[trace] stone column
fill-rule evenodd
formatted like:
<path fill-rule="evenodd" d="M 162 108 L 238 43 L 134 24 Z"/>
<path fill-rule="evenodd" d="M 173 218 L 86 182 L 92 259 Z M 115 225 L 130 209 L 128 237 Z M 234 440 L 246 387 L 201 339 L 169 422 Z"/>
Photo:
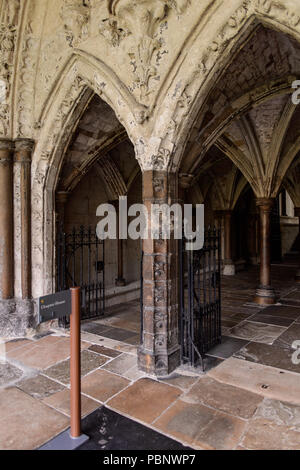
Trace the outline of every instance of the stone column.
<path fill-rule="evenodd" d="M 180 349 L 178 341 L 178 286 L 177 259 L 178 243 L 172 236 L 170 240 L 163 240 L 160 233 L 159 239 L 152 239 L 149 233 L 148 239 L 143 241 L 143 249 L 144 253 L 143 262 L 143 324 L 142 343 L 139 349 L 138 360 L 140 369 L 150 374 L 158 376 L 165 376 L 171 373 L 180 363 Z M 151 204 L 171 204 L 177 202 L 178 180 L 177 175 L 161 171 L 144 171 L 143 176 L 143 201 L 148 210 L 149 220 L 151 216 Z M 151 226 L 149 223 L 149 231 Z"/>
<path fill-rule="evenodd" d="M 5 139 L 0 139 L 0 199 L 1 203 L 0 218 L 0 267 L 1 271 L 0 282 L 0 300 L 6 300 L 12 298 L 14 294 L 13 283 L 14 285 L 13 272 L 14 261 L 13 250 L 13 157 L 13 145 L 12 141 Z"/>
<path fill-rule="evenodd" d="M 298 217 L 299 219 L 299 238 L 300 236 L 300 207 L 295 207 L 294 210 L 295 217 Z M 299 261 L 299 269 L 298 269 L 295 277 L 296 281 L 300 283 L 300 258 Z M 299 259 L 300 257 L 300 252 L 299 254 Z"/>
<path fill-rule="evenodd" d="M 20 165 L 20 183 L 21 205 L 21 281 L 22 299 L 30 299 L 32 294 L 31 293 L 31 161 L 34 144 L 33 140 L 20 138 L 15 140 L 15 163 Z"/>
<path fill-rule="evenodd" d="M 256 202 L 259 209 L 260 223 L 260 285 L 256 292 L 255 302 L 261 305 L 267 305 L 274 304 L 276 300 L 274 290 L 271 286 L 271 277 L 270 254 L 270 221 L 272 209 L 274 202 L 274 198 L 258 198 Z"/>
<path fill-rule="evenodd" d="M 225 242 L 224 257 L 224 261 L 223 274 L 228 276 L 232 276 L 235 275 L 235 266 L 232 260 L 231 239 L 231 229 L 232 215 L 232 211 L 230 210 L 225 210 L 223 211 L 224 221 L 224 234 Z"/>
<path fill-rule="evenodd" d="M 123 240 L 119 238 L 119 200 L 115 200 L 110 203 L 115 207 L 116 211 L 117 221 L 116 234 L 117 240 L 116 238 L 117 246 L 117 277 L 115 280 L 115 285 L 119 287 L 125 286 L 126 282 L 123 276 Z"/>

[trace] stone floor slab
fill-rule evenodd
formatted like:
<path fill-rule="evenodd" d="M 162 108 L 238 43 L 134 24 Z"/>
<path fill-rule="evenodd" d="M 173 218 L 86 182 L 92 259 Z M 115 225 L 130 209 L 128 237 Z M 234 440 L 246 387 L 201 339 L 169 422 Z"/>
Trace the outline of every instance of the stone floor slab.
<path fill-rule="evenodd" d="M 17 367 L 3 360 L 0 360 L 0 387 L 7 386 L 21 379 L 23 375 L 23 371 Z"/>
<path fill-rule="evenodd" d="M 213 348 L 208 352 L 208 356 L 214 356 L 221 359 L 225 359 L 231 357 L 235 352 L 239 351 L 242 347 L 248 343 L 248 341 L 246 340 L 230 337 L 226 336 L 222 336 L 222 344 L 218 345 Z"/>
<path fill-rule="evenodd" d="M 123 341 L 125 342 L 131 338 L 136 337 L 136 336 L 135 332 L 119 328 L 110 328 L 102 333 L 102 336 L 119 341 Z"/>
<path fill-rule="evenodd" d="M 89 322 L 87 323 L 83 323 L 81 326 L 81 330 L 85 332 L 90 333 L 101 336 L 103 332 L 107 331 L 109 328 L 108 326 L 99 324 L 100 323 L 93 322 Z"/>
<path fill-rule="evenodd" d="M 209 377 L 202 377 L 196 384 L 192 386 L 191 390 L 181 399 L 188 403 L 199 403 L 244 419 L 248 419 L 252 417 L 257 409 L 263 398 L 257 394 L 243 390 L 240 388 L 225 384 L 217 381 Z"/>
<path fill-rule="evenodd" d="M 300 316 L 300 309 L 293 307 L 282 305 L 276 305 L 265 308 L 263 311 L 263 314 L 276 317 L 284 317 L 289 318 L 295 320 L 299 318 Z"/>
<path fill-rule="evenodd" d="M 294 373 L 285 371 L 275 368 L 234 358 L 230 358 L 214 369 L 208 372 L 208 376 L 227 384 L 242 388 L 269 398 L 292 403 L 300 405 L 300 384 L 299 375 Z"/>
<path fill-rule="evenodd" d="M 293 319 L 286 317 L 281 317 L 277 316 L 267 315 L 262 312 L 261 312 L 251 316 L 251 321 L 253 322 L 260 323 L 264 323 L 269 325 L 273 325 L 285 327 L 289 327 L 294 321 Z"/>
<path fill-rule="evenodd" d="M 44 399 L 43 402 L 44 403 L 58 411 L 67 415 L 70 416 L 70 392 L 69 388 L 59 392 L 55 394 Z M 81 416 L 83 417 L 87 415 L 99 407 L 99 403 L 95 401 L 88 397 L 81 395 Z"/>
<path fill-rule="evenodd" d="M 121 375 L 125 374 L 126 372 L 137 364 L 137 360 L 136 357 L 125 353 L 122 354 L 122 355 L 114 359 L 104 366 L 103 369 L 105 369 L 111 372 Z"/>
<path fill-rule="evenodd" d="M 237 326 L 231 329 L 230 336 L 237 337 L 251 341 L 259 342 L 268 344 L 272 344 L 287 328 L 273 325 L 269 325 L 262 323 L 258 323 L 250 321 L 246 321 L 241 323 Z"/>
<path fill-rule="evenodd" d="M 294 363 L 293 360 L 294 350 L 290 348 L 285 348 L 281 346 L 275 345 L 271 345 L 259 343 L 250 343 L 233 355 L 239 359 L 243 359 L 252 362 L 259 363 L 264 365 L 289 371 L 293 372 L 300 373 L 300 365 Z M 299 379 L 300 381 L 300 374 Z"/>
<path fill-rule="evenodd" d="M 144 422 L 147 423 L 151 423 L 181 395 L 181 391 L 174 387 L 149 379 L 144 378 L 139 380 L 115 397 L 108 401 L 109 407 L 126 415 Z"/>
<path fill-rule="evenodd" d="M 15 388 L 12 388 L 0 391 L 1 414 L 0 417 L 0 450 L 28 450 L 37 448 L 60 432 L 67 428 L 69 424 L 69 419 L 62 414 L 50 408 L 41 402 L 33 398 L 22 391 Z"/>
<path fill-rule="evenodd" d="M 117 356 L 121 355 L 121 352 L 99 345 L 93 345 L 89 347 L 90 352 L 91 351 L 111 358 L 119 357 Z"/>
<path fill-rule="evenodd" d="M 38 375 L 38 376 L 26 379 L 18 383 L 17 387 L 28 394 L 37 399 L 43 399 L 48 397 L 64 389 L 62 385 L 42 375 Z"/>
<path fill-rule="evenodd" d="M 181 375 L 175 372 L 172 375 L 167 378 L 163 379 L 159 379 L 160 381 L 169 385 L 172 385 L 179 388 L 183 390 L 188 390 L 199 380 L 198 377 L 194 376 Z"/>
<path fill-rule="evenodd" d="M 236 447 L 240 441 L 246 426 L 246 422 L 242 420 L 199 404 L 191 404 L 178 400 L 175 404 L 166 411 L 155 423 L 156 428 L 190 445 L 205 449 L 216 449 L 220 450 L 227 449 L 232 449 Z"/>
<path fill-rule="evenodd" d="M 124 378 L 114 374 L 102 369 L 98 369 L 82 379 L 82 393 L 86 394 L 95 399 L 104 403 L 105 402 L 125 388 L 130 384 L 130 381 Z"/>
<path fill-rule="evenodd" d="M 274 343 L 274 346 L 281 346 L 285 348 L 292 348 L 293 343 L 296 341 L 300 341 L 300 324 L 296 323 L 295 323 L 287 329 Z"/>
<path fill-rule="evenodd" d="M 86 350 L 81 353 L 81 376 L 84 376 L 93 370 L 97 369 L 107 362 L 109 359 L 106 357 L 92 352 L 88 350 Z M 70 378 L 70 361 L 66 360 L 59 363 L 47 369 L 43 373 L 48 377 L 63 383 L 64 384 L 69 384 Z"/>

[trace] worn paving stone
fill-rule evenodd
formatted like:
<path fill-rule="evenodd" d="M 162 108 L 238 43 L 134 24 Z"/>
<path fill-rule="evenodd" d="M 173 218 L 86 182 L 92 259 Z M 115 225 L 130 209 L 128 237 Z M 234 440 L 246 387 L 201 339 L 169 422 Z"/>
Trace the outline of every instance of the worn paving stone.
<path fill-rule="evenodd" d="M 177 373 L 173 373 L 170 377 L 163 379 L 159 379 L 160 381 L 169 385 L 172 385 L 177 387 L 183 390 L 188 390 L 198 379 L 199 381 L 198 377 L 194 376 L 181 375 Z"/>
<path fill-rule="evenodd" d="M 285 317 L 281 317 L 277 316 L 267 315 L 261 312 L 251 317 L 251 321 L 259 323 L 265 323 L 265 324 L 281 326 L 285 327 L 289 327 L 294 321 L 293 319 Z"/>
<path fill-rule="evenodd" d="M 13 359 L 21 363 L 27 367 L 29 367 L 41 370 L 45 369 L 70 356 L 70 338 L 67 337 L 48 336 L 40 340 L 32 342 L 26 345 L 8 352 L 7 356 L 11 359 Z M 82 341 L 81 346 L 82 349 L 88 348 L 89 344 Z"/>
<path fill-rule="evenodd" d="M 130 339 L 131 338 L 136 338 L 137 335 L 134 332 L 127 330 L 119 328 L 110 328 L 112 329 L 107 330 L 102 333 L 102 336 L 119 341 L 125 341 Z"/>
<path fill-rule="evenodd" d="M 91 323 L 83 323 L 81 326 L 81 330 L 85 332 L 91 333 L 93 334 L 102 336 L 102 333 L 108 330 L 109 328 L 109 327 L 105 325 L 100 325 L 99 323 L 93 322 L 89 322 Z"/>
<path fill-rule="evenodd" d="M 113 358 L 117 357 L 122 354 L 121 352 L 99 345 L 93 345 L 88 349 L 91 351 L 105 356 Z"/>
<path fill-rule="evenodd" d="M 17 367 L 3 360 L 0 360 L 0 387 L 7 386 L 19 380 L 20 380 L 23 375 L 23 371 Z"/>
<path fill-rule="evenodd" d="M 118 393 L 129 385 L 130 381 L 124 378 L 109 372 L 102 369 L 100 369 L 93 372 L 82 379 L 82 392 L 87 395 L 95 399 L 104 403 L 110 398 Z"/>
<path fill-rule="evenodd" d="M 20 389 L 30 395 L 34 398 L 41 400 L 50 396 L 64 389 L 62 385 L 42 375 L 38 375 L 38 376 L 27 379 L 18 383 L 17 386 Z"/>
<path fill-rule="evenodd" d="M 135 346 L 139 346 L 141 342 L 140 335 L 134 335 L 136 336 L 130 337 L 129 339 L 123 340 L 127 343 Z"/>
<path fill-rule="evenodd" d="M 299 318 L 300 316 L 300 309 L 283 305 L 274 305 L 276 306 L 271 306 L 266 308 L 263 310 L 263 314 L 276 317 L 284 317 L 289 318 L 295 320 Z"/>
<path fill-rule="evenodd" d="M 34 343 L 33 341 L 25 339 L 17 339 L 13 340 L 0 344 L 0 354 L 1 358 L 3 356 L 5 357 L 7 353 L 22 347 L 22 346 L 33 345 Z"/>
<path fill-rule="evenodd" d="M 139 380 L 115 397 L 108 401 L 108 406 L 127 415 L 147 423 L 151 423 L 181 395 L 181 391 L 174 387 L 146 378 Z"/>
<path fill-rule="evenodd" d="M 92 352 L 88 350 L 86 350 L 81 353 L 81 376 L 84 376 L 93 370 L 99 368 L 109 360 L 108 358 Z M 70 380 L 70 361 L 66 360 L 59 363 L 45 370 L 43 373 L 47 376 L 65 384 L 68 384 Z"/>
<path fill-rule="evenodd" d="M 256 363 L 238 359 L 232 357 L 224 362 L 216 368 L 208 372 L 209 376 L 221 382 L 241 388 L 261 395 L 268 398 L 283 401 L 287 401 L 299 405 L 300 403 L 300 386 L 299 373 L 290 372 Z"/>
<path fill-rule="evenodd" d="M 237 446 L 245 429 L 246 422 L 240 419 L 212 409 L 200 404 L 193 404 L 187 403 L 179 399 L 175 404 L 166 411 L 155 423 L 156 428 L 172 436 L 198 448 L 223 450 L 224 449 L 232 449 Z"/>
<path fill-rule="evenodd" d="M 69 426 L 69 419 L 62 414 L 50 408 L 40 401 L 33 398 L 17 388 L 11 388 L 0 391 L 1 414 L 0 415 L 0 450 L 30 450 L 39 447 Z"/>
<path fill-rule="evenodd" d="M 300 432 L 300 406 L 280 401 L 268 399 L 264 399 L 258 408 L 255 419 L 259 418 L 263 418 L 268 420 L 277 425 L 282 426 L 288 426 L 299 432 Z"/>
<path fill-rule="evenodd" d="M 104 369 L 117 374 L 122 375 L 137 364 L 137 358 L 134 356 L 124 353 L 122 355 L 114 359 L 104 366 L 103 369 Z"/>
<path fill-rule="evenodd" d="M 222 337 L 222 342 L 221 344 L 216 346 L 209 351 L 207 355 L 210 356 L 214 356 L 219 358 L 224 359 L 231 357 L 234 353 L 240 350 L 244 345 L 248 343 L 248 341 L 246 340 L 231 337 L 225 336 Z"/>
<path fill-rule="evenodd" d="M 293 343 L 296 341 L 300 341 L 300 324 L 296 323 L 295 323 L 286 330 L 274 343 L 274 345 L 285 347 L 285 348 L 288 347 L 292 348 Z"/>
<path fill-rule="evenodd" d="M 69 416 L 70 416 L 70 389 L 65 389 L 59 392 L 44 399 L 43 401 L 46 405 L 50 406 L 56 410 Z M 92 412 L 99 407 L 99 403 L 95 401 L 88 397 L 81 395 L 81 416 L 83 417 L 87 415 Z"/>
<path fill-rule="evenodd" d="M 235 352 L 234 356 L 239 359 L 243 359 L 252 362 L 259 363 L 265 365 L 270 366 L 289 371 L 294 372 L 300 373 L 300 365 L 294 364 L 292 359 L 295 351 L 290 348 L 286 348 L 276 345 L 271 345 L 260 343 L 250 343 L 236 353 Z"/>
<path fill-rule="evenodd" d="M 292 429 L 285 426 L 278 426 L 265 419 L 261 418 L 250 422 L 249 426 L 243 440 L 243 446 L 250 450 L 299 450 L 300 446 L 300 433 L 292 430 Z"/>
<path fill-rule="evenodd" d="M 258 406 L 262 402 L 262 397 L 256 394 L 241 389 L 236 387 L 219 382 L 209 377 L 204 377 L 200 379 L 182 399 L 184 401 L 188 403 L 200 403 L 244 419 L 248 419 L 253 416 Z"/>
<path fill-rule="evenodd" d="M 250 321 L 246 321 L 241 323 L 237 326 L 231 329 L 230 336 L 237 337 L 251 341 L 259 342 L 268 344 L 272 344 L 287 328 L 273 325 L 269 325 L 262 323 L 257 323 Z"/>

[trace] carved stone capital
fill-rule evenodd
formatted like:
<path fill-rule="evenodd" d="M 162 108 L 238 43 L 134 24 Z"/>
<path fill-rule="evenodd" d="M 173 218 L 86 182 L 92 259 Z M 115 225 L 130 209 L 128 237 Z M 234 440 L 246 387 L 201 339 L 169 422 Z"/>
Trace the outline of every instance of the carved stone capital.
<path fill-rule="evenodd" d="M 15 140 L 15 155 L 14 159 L 16 163 L 31 163 L 32 159 L 32 153 L 34 146 L 34 141 L 30 139 L 24 138 L 19 138 Z"/>
<path fill-rule="evenodd" d="M 256 200 L 256 204 L 260 209 L 261 210 L 267 212 L 271 212 L 274 205 L 275 199 L 273 198 L 257 198 Z"/>
<path fill-rule="evenodd" d="M 0 151 L 4 150 L 11 151 L 14 149 L 14 144 L 12 140 L 4 138 L 0 138 Z"/>
<path fill-rule="evenodd" d="M 192 174 L 185 174 L 181 173 L 180 175 L 179 173 L 179 186 L 183 189 L 188 189 L 191 185 L 192 182 L 194 178 L 194 175 Z"/>
<path fill-rule="evenodd" d="M 18 138 L 16 139 L 15 140 L 15 149 L 17 152 L 20 151 L 25 151 L 32 152 L 34 148 L 35 143 L 34 140 L 26 138 Z"/>

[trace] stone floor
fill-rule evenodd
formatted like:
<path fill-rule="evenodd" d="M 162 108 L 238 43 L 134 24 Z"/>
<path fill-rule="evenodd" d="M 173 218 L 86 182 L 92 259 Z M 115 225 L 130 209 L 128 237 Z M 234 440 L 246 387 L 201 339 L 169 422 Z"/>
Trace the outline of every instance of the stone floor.
<path fill-rule="evenodd" d="M 210 351 L 206 361 L 206 372 L 192 371 L 182 366 L 170 377 L 160 380 L 147 377 L 137 369 L 136 347 L 139 342 L 139 302 L 133 302 L 113 307 L 104 318 L 82 324 L 82 414 L 89 417 L 85 423 L 90 426 L 93 421 L 115 413 L 122 429 L 139 429 L 155 441 L 155 449 L 165 448 L 179 449 L 181 445 L 197 449 L 300 449 L 300 365 L 293 364 L 294 341 L 300 340 L 300 287 L 293 282 L 295 267 L 284 265 L 273 267 L 274 282 L 280 301 L 277 305 L 262 309 L 252 303 L 258 273 L 256 268 L 223 280 L 222 310 L 223 320 L 223 342 Z M 68 332 L 56 330 L 47 335 L 11 341 L 2 340 L 0 347 L 0 449 L 36 449 L 69 426 L 69 341 Z M 122 444 L 122 449 L 141 444 L 125 434 L 120 441 L 110 428 L 103 431 L 100 448 L 111 449 Z"/>

